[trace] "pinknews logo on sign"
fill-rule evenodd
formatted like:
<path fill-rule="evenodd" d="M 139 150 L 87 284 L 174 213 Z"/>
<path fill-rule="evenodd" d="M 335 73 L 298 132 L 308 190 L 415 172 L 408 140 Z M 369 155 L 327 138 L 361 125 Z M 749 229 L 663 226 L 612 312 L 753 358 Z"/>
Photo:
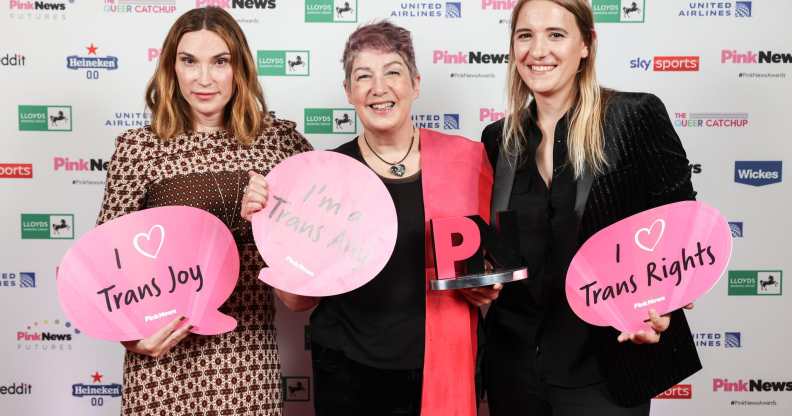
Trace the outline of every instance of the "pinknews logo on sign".
<path fill-rule="evenodd" d="M 566 294 L 571 308 L 581 319 L 593 325 L 604 326 L 608 325 L 625 332 L 635 332 L 647 328 L 648 310 L 655 309 L 660 315 L 681 308 L 707 292 L 717 283 L 728 265 L 732 249 L 731 231 L 724 217 L 715 209 L 697 201 L 686 201 L 665 205 L 639 213 L 609 226 L 597 233 L 586 241 L 572 260 L 566 277 Z"/>
<path fill-rule="evenodd" d="M 236 320 L 216 310 L 230 295 L 238 279 L 239 263 L 237 247 L 231 234 L 222 221 L 205 211 L 187 206 L 168 206 L 137 211 L 105 223 L 85 234 L 64 256 L 57 273 L 57 287 L 62 308 L 77 327 L 92 337 L 120 341 L 146 338 L 178 316 L 185 316 L 194 327 L 191 332 L 203 335 L 213 335 L 230 331 L 236 327 Z"/>
<path fill-rule="evenodd" d="M 395 244 L 397 232 L 397 219 L 394 205 L 389 193 L 379 177 L 366 166 L 354 159 L 338 153 L 325 151 L 311 151 L 290 157 L 279 164 L 267 175 L 270 196 L 266 208 L 253 216 L 252 223 L 256 245 L 268 267 L 261 270 L 259 279 L 276 288 L 292 293 L 308 296 L 329 296 L 351 291 L 373 279 L 382 269 L 390 258 Z"/>

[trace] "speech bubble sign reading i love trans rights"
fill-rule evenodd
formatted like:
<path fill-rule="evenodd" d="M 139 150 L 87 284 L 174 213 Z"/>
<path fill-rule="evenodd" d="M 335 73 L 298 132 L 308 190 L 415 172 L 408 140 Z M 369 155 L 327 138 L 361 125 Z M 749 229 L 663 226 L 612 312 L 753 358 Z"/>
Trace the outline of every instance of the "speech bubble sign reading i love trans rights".
<path fill-rule="evenodd" d="M 353 158 L 335 152 L 323 151 L 310 151 L 293 156 L 281 162 L 266 176 L 269 192 L 267 206 L 252 217 L 253 234 L 258 249 L 268 266 L 260 272 L 259 279 L 274 287 L 287 292 L 307 296 L 329 296 L 348 292 L 363 285 L 372 279 L 382 270 L 392 254 L 396 240 L 398 224 L 394 204 L 387 189 L 379 177 L 369 168 Z"/>
<path fill-rule="evenodd" d="M 570 307 L 583 320 L 593 325 L 610 326 L 625 332 L 636 332 L 649 327 L 647 322 L 649 309 L 655 309 L 658 314 L 664 314 L 683 307 L 709 291 L 718 281 L 727 267 L 732 251 L 732 237 L 727 221 L 716 209 L 698 201 L 685 201 L 665 205 L 639 213 L 609 226 L 595 234 L 584 243 L 571 262 L 566 277 L 566 294 Z"/>
<path fill-rule="evenodd" d="M 214 335 L 234 330 L 237 321 L 217 310 L 231 294 L 237 282 L 239 270 L 239 255 L 232 235 L 223 222 L 211 214 L 198 208 L 182 206 L 168 206 L 133 212 L 103 224 L 85 234 L 67 252 L 59 265 L 56 278 L 59 297 L 63 310 L 81 331 L 96 338 L 118 341 L 143 339 L 153 334 L 178 316 L 186 316 L 186 323 L 195 325 L 191 332 L 203 335 Z"/>

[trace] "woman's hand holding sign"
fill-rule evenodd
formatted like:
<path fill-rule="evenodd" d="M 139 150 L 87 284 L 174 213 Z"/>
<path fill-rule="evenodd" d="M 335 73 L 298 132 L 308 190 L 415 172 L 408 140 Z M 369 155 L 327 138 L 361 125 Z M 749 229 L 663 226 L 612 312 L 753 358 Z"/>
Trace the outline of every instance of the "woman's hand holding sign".
<path fill-rule="evenodd" d="M 186 318 L 182 316 L 172 321 L 154 334 L 142 340 L 122 341 L 122 345 L 128 350 L 132 352 L 156 358 L 161 358 L 188 336 L 193 326 L 189 325 L 179 326 Z"/>
<path fill-rule="evenodd" d="M 268 186 L 264 176 L 254 171 L 248 171 L 249 183 L 245 188 L 241 203 L 241 216 L 248 221 L 250 221 L 253 214 L 261 210 L 266 206 L 268 197 Z"/>
<path fill-rule="evenodd" d="M 617 339 L 620 343 L 628 340 L 636 344 L 651 344 L 658 343 L 660 340 L 661 333 L 668 329 L 670 324 L 671 316 L 670 314 L 658 315 L 654 309 L 649 309 L 649 316 L 650 330 L 640 330 L 634 333 L 628 332 L 621 332 Z M 683 307 L 685 309 L 692 310 L 695 304 L 691 303 Z"/>

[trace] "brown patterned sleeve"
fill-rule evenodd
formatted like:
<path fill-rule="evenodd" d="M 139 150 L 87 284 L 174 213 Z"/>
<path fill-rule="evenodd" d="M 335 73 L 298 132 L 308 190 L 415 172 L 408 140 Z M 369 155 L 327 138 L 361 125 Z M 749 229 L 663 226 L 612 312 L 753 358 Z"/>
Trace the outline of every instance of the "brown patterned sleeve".
<path fill-rule="evenodd" d="M 142 128 L 125 132 L 116 139 L 116 147 L 108 167 L 105 191 L 101 207 L 97 221 L 97 225 L 142 208 L 145 198 L 150 163 L 145 159 L 141 142 L 148 135 Z"/>
<path fill-rule="evenodd" d="M 296 128 L 296 123 L 289 121 L 284 121 L 284 127 L 287 131 L 283 135 L 283 145 L 286 150 L 287 157 L 292 155 L 314 150 L 310 143 Z"/>

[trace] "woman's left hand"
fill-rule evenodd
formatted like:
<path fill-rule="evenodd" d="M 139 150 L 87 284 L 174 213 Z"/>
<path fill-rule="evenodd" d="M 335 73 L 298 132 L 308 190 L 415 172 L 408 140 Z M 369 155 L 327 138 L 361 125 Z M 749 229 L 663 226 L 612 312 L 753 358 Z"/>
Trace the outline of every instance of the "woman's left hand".
<path fill-rule="evenodd" d="M 617 339 L 620 343 L 628 340 L 636 344 L 654 344 L 659 342 L 662 331 L 663 332 L 670 326 L 671 314 L 658 315 L 655 309 L 649 309 L 649 320 L 650 328 L 647 330 L 640 330 L 635 333 L 622 332 Z M 694 308 L 692 303 L 683 307 L 686 309 L 690 309 Z"/>
<path fill-rule="evenodd" d="M 494 285 L 473 288 L 459 289 L 458 292 L 470 303 L 476 306 L 488 305 L 498 297 L 503 285 L 499 283 Z"/>

